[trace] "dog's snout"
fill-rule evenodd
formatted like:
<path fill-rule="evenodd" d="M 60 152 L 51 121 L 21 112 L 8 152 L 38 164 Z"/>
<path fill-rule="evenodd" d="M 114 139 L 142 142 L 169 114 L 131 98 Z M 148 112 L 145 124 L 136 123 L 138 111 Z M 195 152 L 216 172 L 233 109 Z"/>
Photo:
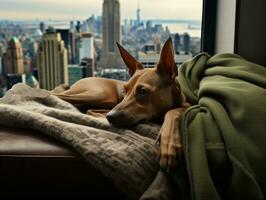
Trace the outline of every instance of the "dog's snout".
<path fill-rule="evenodd" d="M 121 127 L 125 127 L 131 125 L 132 123 L 130 122 L 134 122 L 134 121 L 131 115 L 130 116 L 127 112 L 123 111 L 110 111 L 106 116 L 106 117 L 109 122 L 110 123 L 115 126 Z"/>
<path fill-rule="evenodd" d="M 113 124 L 117 124 L 117 114 L 116 116 L 115 112 L 109 112 L 106 117 L 109 122 L 109 123 Z"/>

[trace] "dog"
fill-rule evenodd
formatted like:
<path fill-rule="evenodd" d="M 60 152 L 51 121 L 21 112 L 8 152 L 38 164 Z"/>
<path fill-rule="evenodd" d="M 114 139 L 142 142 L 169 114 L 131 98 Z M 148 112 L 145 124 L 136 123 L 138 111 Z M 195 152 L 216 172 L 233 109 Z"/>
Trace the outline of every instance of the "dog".
<path fill-rule="evenodd" d="M 180 85 L 176 80 L 178 74 L 178 70 L 174 58 L 172 41 L 170 37 L 165 43 L 162 49 L 159 62 L 154 68 L 146 68 L 131 55 L 117 42 L 117 46 L 123 60 L 128 68 L 129 74 L 131 77 L 128 82 L 96 77 L 85 78 L 78 81 L 70 87 L 65 85 L 61 85 L 53 90 L 52 94 L 79 107 L 92 108 L 95 110 L 89 110 L 88 113 L 96 116 L 105 116 L 112 125 L 120 127 L 130 127 L 143 122 L 154 120 L 158 122 L 163 121 L 158 140 L 160 144 L 160 159 L 159 163 L 162 169 L 169 171 L 177 167 L 177 158 L 182 154 L 182 148 L 179 130 L 179 124 L 182 113 L 190 106 L 186 101 L 185 95 L 182 93 Z"/>

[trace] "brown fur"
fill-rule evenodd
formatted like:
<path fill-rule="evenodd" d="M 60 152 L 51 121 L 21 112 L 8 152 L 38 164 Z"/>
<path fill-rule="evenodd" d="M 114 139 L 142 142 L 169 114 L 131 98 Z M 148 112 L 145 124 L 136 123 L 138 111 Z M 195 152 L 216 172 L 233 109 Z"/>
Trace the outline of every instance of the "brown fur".
<path fill-rule="evenodd" d="M 169 170 L 176 167 L 177 163 L 177 156 L 180 155 L 182 147 L 179 134 L 179 123 L 181 115 L 190 105 L 185 103 L 185 99 L 179 84 L 175 79 L 178 74 L 176 65 L 175 64 L 171 39 L 168 39 L 162 50 L 159 62 L 155 68 L 145 68 L 121 46 L 117 44 L 121 55 L 125 63 L 129 69 L 129 72 L 132 77 L 128 82 L 94 77 L 95 78 L 86 78 L 79 81 L 69 88 L 65 86 L 55 88 L 52 93 L 62 99 L 79 106 L 83 106 L 101 110 L 96 114 L 97 110 L 86 112 L 95 116 L 106 116 L 109 122 L 116 126 L 125 127 L 129 127 L 141 122 L 145 122 L 154 119 L 165 118 L 160 133 L 160 166 L 165 169 Z"/>

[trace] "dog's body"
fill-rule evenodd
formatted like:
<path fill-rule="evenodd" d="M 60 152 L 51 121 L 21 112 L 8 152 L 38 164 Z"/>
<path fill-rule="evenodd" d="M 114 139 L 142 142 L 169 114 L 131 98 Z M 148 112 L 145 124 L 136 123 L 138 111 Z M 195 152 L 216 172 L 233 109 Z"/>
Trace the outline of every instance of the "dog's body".
<path fill-rule="evenodd" d="M 128 82 L 94 77 L 95 78 L 85 78 L 75 83 L 72 87 L 62 86 L 57 87 L 52 93 L 64 100 L 76 105 L 89 106 L 90 108 L 97 109 L 100 115 L 105 114 L 109 122 L 115 126 L 126 127 L 132 126 L 138 123 L 149 121 L 153 119 L 164 119 L 160 134 L 160 163 L 161 167 L 168 170 L 175 167 L 177 163 L 176 158 L 181 152 L 181 143 L 179 133 L 179 123 L 181 114 L 189 107 L 181 90 L 179 84 L 176 80 L 177 72 L 177 66 L 175 65 L 171 38 L 165 44 L 162 50 L 160 60 L 158 64 L 155 68 L 148 68 L 144 69 L 141 63 L 136 60 L 122 47 L 118 44 L 121 56 L 129 69 L 129 73 L 132 77 Z M 89 112 L 95 114 L 96 112 Z"/>

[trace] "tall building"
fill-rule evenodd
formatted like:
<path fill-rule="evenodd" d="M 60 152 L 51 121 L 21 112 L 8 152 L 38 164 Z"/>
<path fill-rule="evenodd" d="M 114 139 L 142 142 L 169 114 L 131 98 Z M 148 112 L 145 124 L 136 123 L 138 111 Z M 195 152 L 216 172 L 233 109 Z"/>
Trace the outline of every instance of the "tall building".
<path fill-rule="evenodd" d="M 79 50 L 79 63 L 81 63 L 81 60 L 84 58 L 88 58 L 93 59 L 94 57 L 94 51 L 93 38 L 93 34 L 91 33 L 82 33 L 81 36 L 81 46 Z"/>
<path fill-rule="evenodd" d="M 83 78 L 87 77 L 87 68 L 86 66 L 76 65 L 70 65 L 68 66 L 69 80 L 69 85 L 72 85 L 79 80 Z"/>
<path fill-rule="evenodd" d="M 103 5 L 103 31 L 102 36 L 103 34 L 103 46 L 101 58 L 99 65 L 100 67 L 105 68 L 121 68 L 123 65 L 117 48 L 116 47 L 116 42 L 120 42 L 120 5 L 119 0 L 104 0 Z"/>
<path fill-rule="evenodd" d="M 93 77 L 94 75 L 94 70 L 95 66 L 94 63 L 94 59 L 88 58 L 83 58 L 81 61 L 80 66 L 82 66 L 86 67 L 87 70 L 86 71 L 87 74 L 85 75 L 88 77 Z"/>
<path fill-rule="evenodd" d="M 76 50 L 75 40 L 76 38 L 76 30 L 75 25 L 73 21 L 70 21 L 70 30 L 69 28 L 70 32 L 69 34 L 70 40 L 70 50 L 68 54 L 69 56 L 70 54 L 70 59 L 69 57 L 70 62 L 69 63 L 73 64 L 75 63 L 75 59 L 76 55 L 75 56 Z"/>
<path fill-rule="evenodd" d="M 45 31 L 45 26 L 44 22 L 40 22 L 39 28 L 43 34 Z"/>
<path fill-rule="evenodd" d="M 64 45 L 67 50 L 68 56 L 68 63 L 71 63 L 71 42 L 70 33 L 69 29 L 57 29 L 56 32 L 60 33 L 61 37 L 61 39 L 64 41 Z"/>
<path fill-rule="evenodd" d="M 6 51 L 7 52 L 3 54 L 3 59 L 4 73 L 7 74 L 22 74 L 24 73 L 23 56 L 23 50 L 19 41 L 16 37 L 12 37 L 10 41 L 9 42 L 8 47 Z"/>
<path fill-rule="evenodd" d="M 9 74 L 6 76 L 7 90 L 8 90 L 12 88 L 13 86 L 14 85 L 18 83 L 26 83 L 26 75 L 24 74 Z"/>
<path fill-rule="evenodd" d="M 51 90 L 57 86 L 64 83 L 68 84 L 68 79 L 67 56 L 67 51 L 65 47 L 64 48 L 64 43 L 59 33 L 56 33 L 55 29 L 49 27 L 46 32 L 43 36 L 39 46 L 38 54 L 37 58 L 38 76 L 40 87 L 44 89 Z"/>
<path fill-rule="evenodd" d="M 180 40 L 180 36 L 177 32 L 174 36 L 174 49 L 176 54 L 179 54 L 180 48 L 180 43 L 181 45 Z"/>
<path fill-rule="evenodd" d="M 156 52 L 155 47 L 157 45 L 151 44 L 146 44 L 143 49 L 143 51 L 139 51 L 138 54 L 138 58 L 139 62 L 141 62 L 145 68 L 148 68 L 156 66 L 156 65 L 159 61 L 160 57 L 160 53 Z M 192 54 L 190 53 L 186 54 L 174 54 L 175 64 L 176 62 L 177 66 L 181 64 L 185 61 L 192 58 Z"/>
<path fill-rule="evenodd" d="M 183 42 L 185 54 L 186 53 L 190 52 L 190 35 L 188 33 L 184 33 L 183 38 Z"/>
<path fill-rule="evenodd" d="M 140 11 L 139 1 L 138 3 L 138 7 L 136 13 L 136 25 L 137 27 L 141 25 L 140 13 L 141 9 Z"/>

